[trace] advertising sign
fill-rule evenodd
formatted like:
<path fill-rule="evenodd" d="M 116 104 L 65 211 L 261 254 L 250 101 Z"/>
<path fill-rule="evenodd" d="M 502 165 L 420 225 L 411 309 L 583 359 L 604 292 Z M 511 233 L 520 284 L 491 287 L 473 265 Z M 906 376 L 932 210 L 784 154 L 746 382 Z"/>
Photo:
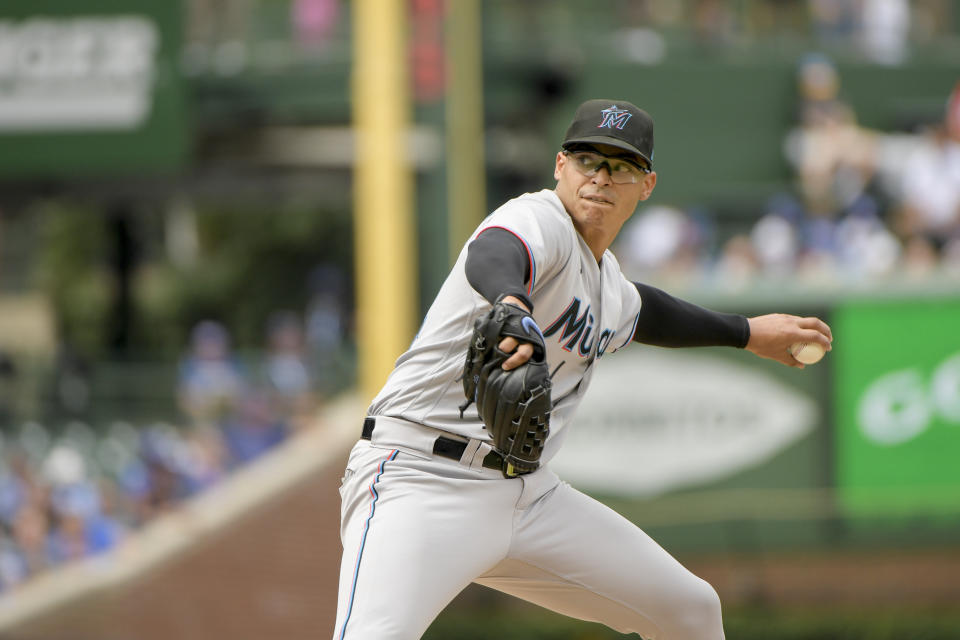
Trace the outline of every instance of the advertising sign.
<path fill-rule="evenodd" d="M 720 357 L 715 350 L 667 350 L 634 346 L 623 352 L 602 359 L 574 421 L 566 430 L 564 444 L 551 465 L 561 476 L 579 488 L 609 496 L 642 497 L 660 495 L 677 489 L 714 483 L 759 466 L 811 434 L 820 422 L 820 409 L 813 395 L 770 374 L 752 354 L 747 358 Z M 811 485 L 816 483 L 814 465 L 803 465 L 808 477 L 790 480 Z"/>
<path fill-rule="evenodd" d="M 836 379 L 836 423 L 837 483 L 842 503 L 850 514 L 902 513 L 960 509 L 960 330 L 960 300 L 851 303 L 836 310 L 834 320 Z"/>
<path fill-rule="evenodd" d="M 176 166 L 184 159 L 186 144 L 179 65 L 180 3 L 143 0 L 92 0 L 80 3 L 63 0 L 8 0 L 0 5 L 0 175 L 35 177 L 114 170 L 129 171 Z"/>

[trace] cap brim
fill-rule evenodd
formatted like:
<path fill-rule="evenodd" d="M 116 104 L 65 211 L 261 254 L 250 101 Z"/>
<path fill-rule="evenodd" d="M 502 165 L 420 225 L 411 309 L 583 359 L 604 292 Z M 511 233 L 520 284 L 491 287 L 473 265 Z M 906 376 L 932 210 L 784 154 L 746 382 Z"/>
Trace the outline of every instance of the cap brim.
<path fill-rule="evenodd" d="M 580 143 L 585 144 L 602 144 L 615 147 L 635 154 L 641 158 L 652 168 L 652 161 L 635 147 L 622 140 L 608 136 L 587 136 L 564 141 L 561 147 L 565 149 L 572 145 Z"/>

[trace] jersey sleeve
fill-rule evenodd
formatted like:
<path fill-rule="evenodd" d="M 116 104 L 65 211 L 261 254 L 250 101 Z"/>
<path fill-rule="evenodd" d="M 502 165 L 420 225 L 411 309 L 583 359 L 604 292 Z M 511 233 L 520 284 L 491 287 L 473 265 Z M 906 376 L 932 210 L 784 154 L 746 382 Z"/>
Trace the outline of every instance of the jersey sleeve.
<path fill-rule="evenodd" d="M 510 201 L 489 215 L 472 236 L 473 240 L 486 230 L 496 228 L 514 235 L 523 246 L 527 261 L 524 271 L 530 275 L 525 282 L 527 298 L 532 298 L 540 283 L 559 271 L 569 260 L 574 248 L 569 219 L 565 214 L 559 215 L 542 193 L 524 197 Z"/>
<path fill-rule="evenodd" d="M 502 295 L 510 295 L 520 299 L 531 312 L 533 305 L 527 294 L 527 284 L 530 279 L 531 266 L 526 247 L 516 235 L 500 227 L 490 227 L 485 229 L 469 244 L 465 268 L 466 277 L 471 287 L 492 304 Z"/>

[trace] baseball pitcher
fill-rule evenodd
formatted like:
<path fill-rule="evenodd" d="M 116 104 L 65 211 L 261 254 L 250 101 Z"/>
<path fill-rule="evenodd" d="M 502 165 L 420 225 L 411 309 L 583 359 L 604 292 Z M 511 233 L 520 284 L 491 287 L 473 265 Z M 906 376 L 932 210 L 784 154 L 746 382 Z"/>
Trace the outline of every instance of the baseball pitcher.
<path fill-rule="evenodd" d="M 788 353 L 794 342 L 817 343 L 830 350 L 831 329 L 819 319 L 777 314 L 753 317 L 712 312 L 625 277 L 609 248 L 624 223 L 655 188 L 653 122 L 646 112 L 622 100 L 589 100 L 578 108 L 555 159 L 556 188 L 518 196 L 491 213 L 471 236 L 429 310 L 416 337 L 369 408 L 343 477 L 341 527 L 343 546 L 335 640 L 410 640 L 419 638 L 442 609 L 472 581 L 561 613 L 653 640 L 721 640 L 724 636 L 719 598 L 712 587 L 686 569 L 633 523 L 557 478 L 549 463 L 562 444 L 597 365 L 634 342 L 670 347 L 730 346 L 795 367 L 804 367 Z M 643 380 L 637 380 L 638 402 L 643 396 Z"/>

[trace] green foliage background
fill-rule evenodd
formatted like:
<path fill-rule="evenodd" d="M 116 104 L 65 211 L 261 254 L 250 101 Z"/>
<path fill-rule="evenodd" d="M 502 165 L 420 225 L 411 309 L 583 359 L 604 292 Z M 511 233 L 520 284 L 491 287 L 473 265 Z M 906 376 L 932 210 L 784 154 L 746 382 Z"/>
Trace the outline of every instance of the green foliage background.
<path fill-rule="evenodd" d="M 320 265 L 336 265 L 344 275 L 347 293 L 352 275 L 352 228 L 348 214 L 295 203 L 278 205 L 275 209 L 232 207 L 207 208 L 196 212 L 195 223 L 198 246 L 194 263 L 188 266 L 175 264 L 168 254 L 164 232 L 164 214 L 160 211 L 136 211 L 129 216 L 136 256 L 131 274 L 132 296 L 131 346 L 128 353 L 110 353 L 109 333 L 120 282 L 113 264 L 115 249 L 106 230 L 109 218 L 101 210 L 74 203 L 54 202 L 38 208 L 40 248 L 35 263 L 35 282 L 51 299 L 62 339 L 88 357 L 168 357 L 181 352 L 193 324 L 203 319 L 217 319 L 229 328 L 238 347 L 260 348 L 268 317 L 279 309 L 303 312 L 311 292 L 311 272 Z"/>

